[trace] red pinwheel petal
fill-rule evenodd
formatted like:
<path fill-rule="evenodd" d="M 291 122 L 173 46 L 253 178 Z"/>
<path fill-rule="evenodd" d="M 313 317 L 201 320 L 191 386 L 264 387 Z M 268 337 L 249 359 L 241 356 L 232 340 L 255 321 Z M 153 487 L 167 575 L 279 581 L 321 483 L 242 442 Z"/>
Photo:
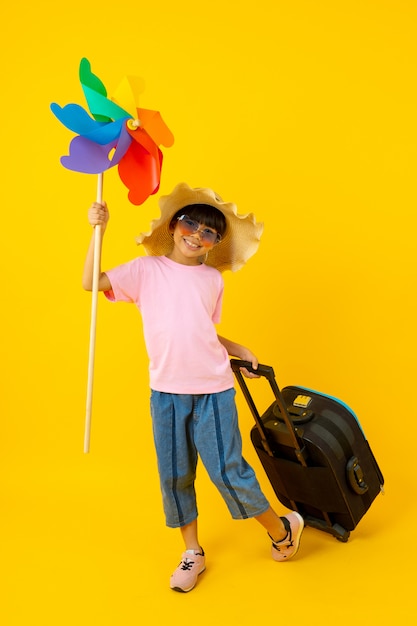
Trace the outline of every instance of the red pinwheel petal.
<path fill-rule="evenodd" d="M 129 190 L 128 198 L 131 203 L 135 205 L 141 205 L 151 195 L 156 193 L 159 188 L 162 163 L 162 153 L 156 145 L 150 139 L 146 143 L 146 148 L 139 142 L 133 141 L 118 166 L 119 177 Z"/>

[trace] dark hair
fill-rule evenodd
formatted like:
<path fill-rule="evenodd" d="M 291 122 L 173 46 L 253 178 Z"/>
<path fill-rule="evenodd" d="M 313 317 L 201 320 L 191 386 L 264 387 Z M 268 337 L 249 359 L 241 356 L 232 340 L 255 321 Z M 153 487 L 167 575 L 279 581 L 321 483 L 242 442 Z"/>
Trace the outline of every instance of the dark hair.
<path fill-rule="evenodd" d="M 226 231 L 227 225 L 226 219 L 223 213 L 213 206 L 205 204 L 194 204 L 190 205 L 187 205 L 176 212 L 171 221 L 170 226 L 174 228 L 177 220 L 182 215 L 186 215 L 209 228 L 213 229 L 223 237 Z"/>

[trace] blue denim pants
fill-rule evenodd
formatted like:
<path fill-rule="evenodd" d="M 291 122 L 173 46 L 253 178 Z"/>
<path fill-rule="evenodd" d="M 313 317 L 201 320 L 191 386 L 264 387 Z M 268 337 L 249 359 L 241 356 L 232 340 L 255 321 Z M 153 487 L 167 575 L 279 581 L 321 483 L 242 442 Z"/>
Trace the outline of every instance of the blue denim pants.
<path fill-rule="evenodd" d="M 200 395 L 171 394 L 151 390 L 151 413 L 162 495 L 167 526 L 174 528 L 186 525 L 195 520 L 198 514 L 195 487 L 196 469 L 200 457 L 212 481 L 217 487 L 234 519 L 243 519 L 257 516 L 263 513 L 269 508 L 269 504 L 262 492 L 252 467 L 246 462 L 242 455 L 242 442 L 239 429 L 235 401 L 235 388 L 219 393 Z"/>

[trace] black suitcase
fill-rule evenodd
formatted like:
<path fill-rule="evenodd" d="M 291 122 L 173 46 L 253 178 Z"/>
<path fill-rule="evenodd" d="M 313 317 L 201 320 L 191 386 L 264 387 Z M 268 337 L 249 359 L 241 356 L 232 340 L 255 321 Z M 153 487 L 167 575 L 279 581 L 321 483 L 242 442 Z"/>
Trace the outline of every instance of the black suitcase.
<path fill-rule="evenodd" d="M 232 359 L 231 365 L 256 423 L 251 432 L 251 440 L 279 501 L 288 508 L 299 512 L 307 525 L 331 534 L 342 542 L 348 541 L 350 531 L 354 529 L 367 511 L 378 494 L 383 491 L 384 479 L 359 423 L 353 412 L 340 400 L 302 387 L 288 386 L 280 390 L 276 382 L 273 367 L 260 364 L 255 373 L 267 379 L 275 396 L 275 400 L 261 417 L 240 371 L 241 366 L 253 371 L 249 362 Z"/>

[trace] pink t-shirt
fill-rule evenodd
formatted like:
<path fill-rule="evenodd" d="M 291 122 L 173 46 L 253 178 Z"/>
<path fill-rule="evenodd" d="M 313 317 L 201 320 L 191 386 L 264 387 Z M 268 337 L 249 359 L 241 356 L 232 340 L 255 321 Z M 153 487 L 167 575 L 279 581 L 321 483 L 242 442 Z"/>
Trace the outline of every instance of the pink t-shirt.
<path fill-rule="evenodd" d="M 142 315 L 145 342 L 150 362 L 150 387 L 157 391 L 180 394 L 200 394 L 224 391 L 235 385 L 227 351 L 219 341 L 214 324 L 220 321 L 224 284 L 220 272 L 206 265 L 190 266 L 179 264 L 165 257 L 146 256 L 140 257 L 106 272 L 113 289 L 105 294 L 109 300 L 135 303 Z"/>

